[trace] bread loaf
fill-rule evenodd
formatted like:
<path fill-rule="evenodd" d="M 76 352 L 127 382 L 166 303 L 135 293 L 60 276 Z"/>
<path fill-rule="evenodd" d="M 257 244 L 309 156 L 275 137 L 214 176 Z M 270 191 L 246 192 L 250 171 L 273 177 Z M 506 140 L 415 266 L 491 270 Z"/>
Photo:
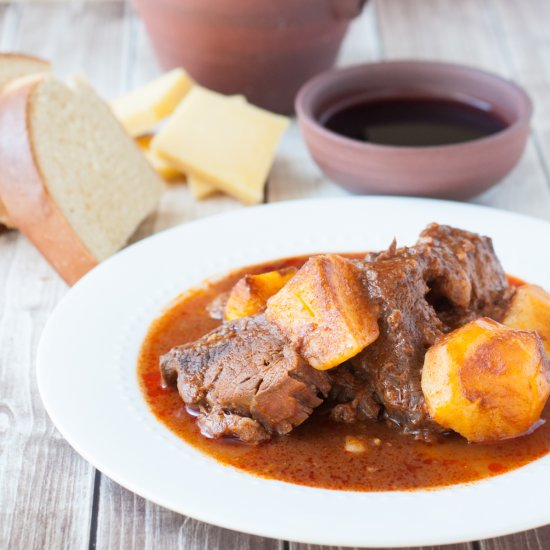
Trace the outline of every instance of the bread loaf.
<path fill-rule="evenodd" d="M 0 189 L 9 218 L 27 236 L 68 283 L 72 284 L 98 263 L 113 254 L 124 245 L 142 220 L 153 211 L 163 190 L 163 183 L 106 105 L 86 82 L 78 81 L 66 84 L 49 75 L 40 80 L 12 87 L 0 97 Z"/>

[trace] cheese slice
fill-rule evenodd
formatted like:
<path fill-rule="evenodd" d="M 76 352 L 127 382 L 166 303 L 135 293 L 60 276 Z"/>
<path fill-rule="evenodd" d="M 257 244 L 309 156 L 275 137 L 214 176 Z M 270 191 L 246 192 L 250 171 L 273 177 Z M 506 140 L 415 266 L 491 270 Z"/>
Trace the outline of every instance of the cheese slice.
<path fill-rule="evenodd" d="M 277 144 L 289 123 L 287 118 L 239 101 L 232 100 L 221 94 L 196 86 L 189 91 L 166 124 L 153 139 L 152 149 L 182 171 L 207 181 L 223 191 L 236 197 L 246 204 L 262 203 L 264 186 L 273 160 Z"/>
<path fill-rule="evenodd" d="M 187 179 L 190 191 L 193 197 L 197 200 L 203 200 L 219 192 L 219 189 L 213 184 L 192 174 L 190 174 Z"/>
<path fill-rule="evenodd" d="M 149 162 L 156 171 L 164 180 L 169 181 L 181 178 L 185 178 L 183 174 L 153 151 L 150 146 L 153 136 L 149 134 L 138 137 L 135 141 Z"/>
<path fill-rule="evenodd" d="M 197 200 L 203 200 L 210 197 L 220 191 L 216 186 L 216 185 L 201 178 L 195 175 L 190 174 L 187 180 L 192 196 Z M 235 101 L 243 104 L 246 103 L 246 98 L 242 95 L 238 94 L 238 95 L 227 96 L 228 101 Z M 160 158 L 158 154 L 156 158 Z"/>
<path fill-rule="evenodd" d="M 111 109 L 131 136 L 135 137 L 149 133 L 156 127 L 159 122 L 172 113 L 184 96 L 193 87 L 193 82 L 186 72 L 181 69 L 174 69 L 153 81 L 114 100 L 110 103 Z"/>

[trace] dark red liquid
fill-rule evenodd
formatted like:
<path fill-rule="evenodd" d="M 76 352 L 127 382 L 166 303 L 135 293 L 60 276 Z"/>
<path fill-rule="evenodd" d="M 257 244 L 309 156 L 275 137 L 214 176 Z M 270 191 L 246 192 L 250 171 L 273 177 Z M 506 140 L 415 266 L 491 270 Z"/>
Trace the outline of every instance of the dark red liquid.
<path fill-rule="evenodd" d="M 394 146 L 434 146 L 460 143 L 474 140 L 494 134 L 506 128 L 507 123 L 493 112 L 471 104 L 447 99 L 401 98 L 389 98 L 364 102 L 357 102 L 326 112 L 320 121 L 327 129 L 352 139 L 369 143 Z"/>

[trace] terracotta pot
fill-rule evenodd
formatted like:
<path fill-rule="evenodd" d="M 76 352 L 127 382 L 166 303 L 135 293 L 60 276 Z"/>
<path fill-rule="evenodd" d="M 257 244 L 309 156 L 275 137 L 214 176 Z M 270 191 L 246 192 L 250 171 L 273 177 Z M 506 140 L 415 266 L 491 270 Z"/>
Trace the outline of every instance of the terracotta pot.
<path fill-rule="evenodd" d="M 445 63 L 416 61 L 396 61 L 369 64 L 326 72 L 312 79 L 299 92 L 296 102 L 296 109 L 301 130 L 312 157 L 327 176 L 352 192 L 363 193 L 417 195 L 456 199 L 470 198 L 484 191 L 504 178 L 516 165 L 522 154 L 529 134 L 532 105 L 527 93 L 515 84 L 496 75 L 471 67 Z M 391 97 L 414 97 L 459 100 L 475 105 L 485 105 L 506 123 L 506 127 L 495 134 L 471 141 L 447 145 L 417 147 L 382 145 L 357 141 L 330 131 L 321 124 L 325 114 L 337 105 L 353 103 L 354 99 L 369 100 Z"/>
<path fill-rule="evenodd" d="M 206 87 L 228 94 L 243 94 L 253 103 L 280 113 L 292 114 L 295 94 L 301 85 L 314 75 L 331 67 L 334 63 L 350 20 L 360 13 L 367 0 L 134 0 L 135 5 L 144 22 L 161 64 L 167 69 L 179 66 L 187 70 L 197 82 Z"/>

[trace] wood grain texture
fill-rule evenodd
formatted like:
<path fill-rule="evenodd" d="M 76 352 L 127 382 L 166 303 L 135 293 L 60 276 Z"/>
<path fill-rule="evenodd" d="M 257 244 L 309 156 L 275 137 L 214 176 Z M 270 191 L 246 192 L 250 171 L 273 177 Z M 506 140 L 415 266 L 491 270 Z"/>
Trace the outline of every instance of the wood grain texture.
<path fill-rule="evenodd" d="M 13 49 L 14 43 L 14 38 L 18 30 L 21 8 L 19 5 L 13 2 L 7 2 L 0 5 L 0 51 L 9 51 Z"/>
<path fill-rule="evenodd" d="M 52 310 L 66 291 L 66 286 L 26 240 L 14 231 L 0 237 L 0 255 L 2 259 L 0 273 L 0 386 L 1 390 L 0 403 L 0 548 L 68 548 L 83 549 L 88 547 L 88 543 L 93 476 L 93 468 L 75 453 L 53 427 L 43 407 L 37 390 L 34 371 L 37 343 L 43 327 Z"/>
<path fill-rule="evenodd" d="M 539 160 L 550 182 L 550 103 L 549 99 L 550 95 L 550 3 L 544 0 L 522 2 L 503 0 L 485 0 L 489 19 L 492 23 L 495 35 L 500 44 L 508 70 L 513 77 L 527 87 L 534 103 L 535 111 L 533 126 L 538 156 Z"/>
<path fill-rule="evenodd" d="M 105 1 L 96 3 L 78 2 L 73 3 L 55 2 L 24 4 L 20 6 L 21 11 L 18 31 L 12 48 L 52 60 L 55 72 L 62 77 L 74 74 L 85 74 L 103 97 L 111 97 L 121 92 L 124 87 L 124 73 L 122 67 L 122 57 L 124 37 L 124 27 L 121 23 L 124 17 L 125 6 L 122 2 Z"/>
<path fill-rule="evenodd" d="M 137 548 L 147 550 L 200 550 L 204 549 L 213 550 L 241 549 L 246 550 L 282 550 L 282 542 L 274 540 L 256 537 L 220 528 L 185 517 L 167 510 L 129 492 L 107 478 L 103 475 L 101 484 L 98 528 L 96 549 L 120 549 Z"/>
<path fill-rule="evenodd" d="M 534 530 L 532 530 L 509 536 L 492 539 L 480 542 L 480 550 L 548 550 L 550 547 L 550 526 Z"/>
<path fill-rule="evenodd" d="M 453 0 L 382 0 L 377 2 L 384 55 L 387 59 L 406 58 L 444 60 L 450 62 L 465 63 L 501 73 L 504 67 L 503 54 L 492 38 L 491 25 L 486 16 L 483 4 L 477 0 L 461 0 L 459 5 Z"/>
<path fill-rule="evenodd" d="M 291 543 L 289 545 L 289 550 L 347 550 L 343 547 L 325 546 Z M 451 545 L 439 546 L 435 546 L 417 547 L 417 550 L 473 550 L 473 545 L 471 542 L 466 544 Z M 367 548 L 348 548 L 348 550 L 370 550 Z"/>
<path fill-rule="evenodd" d="M 11 38 L 9 34 L 9 30 L 11 26 L 9 21 L 9 17 L 10 7 L 8 4 L 0 4 L 0 51 L 8 50 L 11 46 Z"/>

